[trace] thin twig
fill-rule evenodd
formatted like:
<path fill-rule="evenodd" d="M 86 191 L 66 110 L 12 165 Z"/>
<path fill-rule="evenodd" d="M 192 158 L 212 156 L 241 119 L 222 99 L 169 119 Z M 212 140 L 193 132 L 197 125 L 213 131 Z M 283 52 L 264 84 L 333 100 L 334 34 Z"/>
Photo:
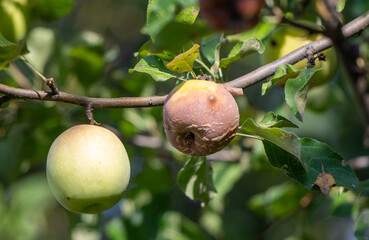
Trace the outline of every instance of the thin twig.
<path fill-rule="evenodd" d="M 0 83 L 0 93 L 12 96 L 15 99 L 26 99 L 46 101 L 50 101 L 63 102 L 71 104 L 79 105 L 84 107 L 90 104 L 92 108 L 96 109 L 113 108 L 122 108 L 145 107 L 160 106 L 165 102 L 166 96 L 134 97 L 108 98 L 95 98 L 83 96 L 76 95 L 60 91 L 59 96 L 53 95 L 46 91 L 25 89 L 11 87 Z"/>

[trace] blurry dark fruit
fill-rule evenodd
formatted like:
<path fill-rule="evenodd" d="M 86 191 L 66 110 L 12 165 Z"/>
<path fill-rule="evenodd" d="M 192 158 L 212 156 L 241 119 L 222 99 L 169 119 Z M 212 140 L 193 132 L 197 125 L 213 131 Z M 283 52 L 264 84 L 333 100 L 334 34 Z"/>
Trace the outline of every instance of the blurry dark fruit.
<path fill-rule="evenodd" d="M 177 87 L 169 94 L 164 104 L 163 111 L 163 116 L 165 132 L 168 139 L 171 144 L 180 151 L 186 154 L 194 156 L 205 156 L 216 152 L 227 146 L 235 135 L 239 125 L 239 113 L 237 103 L 231 94 L 225 89 L 223 85 L 204 80 L 188 80 Z"/>
<path fill-rule="evenodd" d="M 260 12 L 264 4 L 264 0 L 200 0 L 200 12 L 203 16 L 213 28 L 223 31 L 228 30 L 244 30 L 249 29 L 253 27 L 259 22 L 259 18 Z"/>

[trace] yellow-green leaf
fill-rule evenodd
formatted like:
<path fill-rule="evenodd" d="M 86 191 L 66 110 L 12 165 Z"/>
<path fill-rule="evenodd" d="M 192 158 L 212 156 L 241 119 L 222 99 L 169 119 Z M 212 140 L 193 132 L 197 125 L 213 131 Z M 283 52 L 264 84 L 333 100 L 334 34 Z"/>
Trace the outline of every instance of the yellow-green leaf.
<path fill-rule="evenodd" d="M 177 56 L 170 62 L 166 65 L 171 71 L 174 71 L 179 73 L 188 72 L 193 72 L 192 67 L 195 60 L 199 54 L 199 47 L 201 47 L 197 44 L 195 44 L 192 48 L 185 52 Z"/>

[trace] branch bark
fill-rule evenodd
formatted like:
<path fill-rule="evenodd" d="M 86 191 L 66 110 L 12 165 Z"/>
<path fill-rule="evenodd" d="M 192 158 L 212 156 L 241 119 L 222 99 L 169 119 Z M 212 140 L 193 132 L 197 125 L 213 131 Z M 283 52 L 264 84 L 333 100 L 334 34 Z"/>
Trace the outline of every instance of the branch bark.
<path fill-rule="evenodd" d="M 94 109 L 111 108 L 153 107 L 163 105 L 167 95 L 161 96 L 137 97 L 107 98 L 95 98 L 76 95 L 60 91 L 58 95 L 52 92 L 11 87 L 0 83 L 0 93 L 4 94 L 2 97 L 7 100 L 14 99 L 27 99 L 45 101 L 55 101 L 78 105 L 85 107 L 89 106 Z M 273 75 L 280 64 L 294 64 L 305 58 L 306 58 L 306 51 L 311 50 L 315 54 L 324 50 L 332 46 L 332 42 L 329 38 L 325 37 L 304 46 L 277 60 L 231 81 L 224 83 L 226 86 L 236 88 L 246 88 L 263 80 Z M 345 25 L 342 29 L 343 36 L 346 38 L 350 37 L 366 28 L 369 24 L 369 10 L 367 13 L 357 18 Z"/>
<path fill-rule="evenodd" d="M 78 105 L 85 107 L 89 106 L 94 109 L 113 108 L 123 108 L 140 107 L 144 107 L 159 106 L 163 104 L 166 96 L 135 97 L 109 98 L 96 98 L 81 96 L 59 91 L 59 95 L 54 95 L 52 92 L 37 90 L 24 89 L 11 87 L 0 83 L 0 93 L 4 94 L 12 99 L 26 99 L 46 101 L 52 101 L 61 102 Z"/>
<path fill-rule="evenodd" d="M 245 88 L 249 86 L 257 83 L 273 75 L 280 64 L 294 64 L 300 61 L 306 57 L 306 51 L 311 50 L 315 54 L 329 48 L 333 45 L 331 40 L 327 37 L 322 38 L 304 46 L 299 48 L 294 51 L 275 61 L 261 67 L 249 73 L 231 81 L 224 84 L 233 87 L 238 87 Z M 363 15 L 353 20 L 344 26 L 342 29 L 343 36 L 346 38 L 350 37 L 366 28 L 369 24 L 369 11 Z"/>

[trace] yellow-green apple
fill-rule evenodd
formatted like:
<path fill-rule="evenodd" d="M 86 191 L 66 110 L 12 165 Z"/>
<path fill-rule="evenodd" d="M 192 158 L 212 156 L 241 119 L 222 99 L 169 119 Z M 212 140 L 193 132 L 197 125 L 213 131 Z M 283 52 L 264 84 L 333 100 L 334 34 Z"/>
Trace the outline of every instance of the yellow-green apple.
<path fill-rule="evenodd" d="M 309 32 L 305 30 L 288 25 L 283 25 L 276 29 L 271 35 L 266 43 L 265 47 L 265 51 L 262 57 L 262 64 L 266 64 L 278 59 L 284 56 L 300 47 L 318 39 L 324 36 L 320 34 L 309 34 Z M 318 86 L 330 81 L 334 76 L 336 72 L 337 68 L 337 58 L 334 49 L 330 48 L 322 52 L 326 57 L 326 61 L 320 61 L 316 58 L 315 63 L 316 63 L 315 68 L 322 68 L 322 70 L 316 73 L 313 77 L 313 82 L 311 86 Z M 304 59 L 293 65 L 299 70 L 304 69 L 307 65 L 307 59 Z M 287 79 L 296 77 L 299 73 L 293 73 L 287 75 L 280 80 L 277 84 L 284 85 Z"/>
<path fill-rule="evenodd" d="M 231 94 L 227 91 L 223 85 L 211 81 L 201 80 L 189 80 L 174 88 L 166 99 L 163 108 L 163 117 L 165 133 L 170 143 L 180 151 L 186 154 L 194 156 L 205 156 L 216 152 L 227 146 L 235 135 L 239 125 L 239 113 L 237 103 Z"/>
<path fill-rule="evenodd" d="M 127 187 L 130 177 L 130 164 L 128 156 L 124 146 L 120 140 L 114 133 L 107 129 L 99 126 L 82 124 L 68 129 L 56 138 L 49 151 L 47 158 L 47 179 L 52 192 L 59 203 L 67 209 L 74 212 L 81 213 L 98 213 L 107 210 L 116 204 L 121 198 Z"/>

